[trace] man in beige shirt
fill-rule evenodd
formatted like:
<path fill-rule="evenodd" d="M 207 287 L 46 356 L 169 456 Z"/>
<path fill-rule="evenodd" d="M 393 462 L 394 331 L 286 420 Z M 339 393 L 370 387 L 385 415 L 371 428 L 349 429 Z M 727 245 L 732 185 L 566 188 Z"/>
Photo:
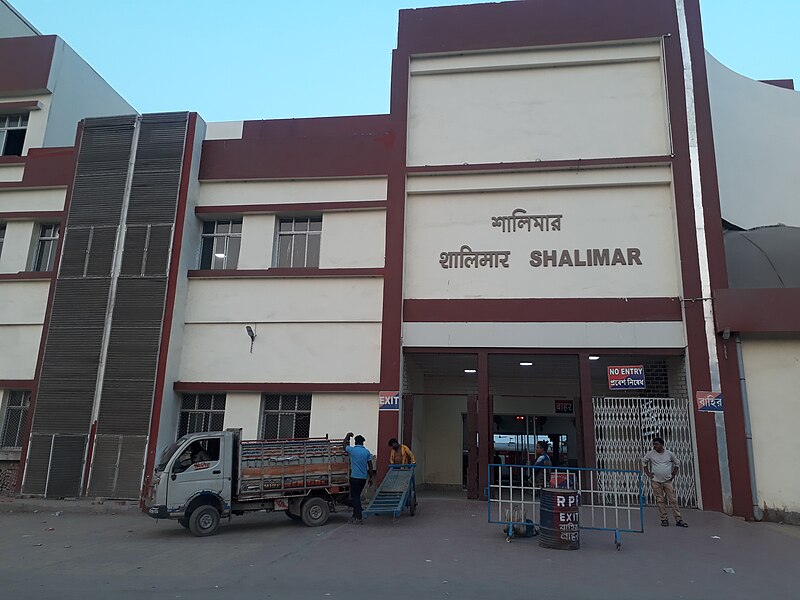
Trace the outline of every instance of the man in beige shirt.
<path fill-rule="evenodd" d="M 672 482 L 679 469 L 679 462 L 676 456 L 664 447 L 664 440 L 657 436 L 653 441 L 653 450 L 649 451 L 643 459 L 644 472 L 650 480 L 655 497 L 661 520 L 661 526 L 669 526 L 668 515 L 665 504 L 665 496 L 668 501 L 678 527 L 689 527 L 682 519 Z"/>

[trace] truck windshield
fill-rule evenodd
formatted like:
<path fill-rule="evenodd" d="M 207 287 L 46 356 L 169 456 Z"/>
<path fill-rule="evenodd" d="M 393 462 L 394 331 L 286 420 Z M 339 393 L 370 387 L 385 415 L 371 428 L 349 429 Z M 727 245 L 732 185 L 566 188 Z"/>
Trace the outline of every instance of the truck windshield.
<path fill-rule="evenodd" d="M 175 442 L 168 446 L 162 453 L 155 469 L 156 472 L 160 472 L 165 470 L 168 462 L 172 457 L 180 446 L 184 443 L 186 436 L 183 436 Z"/>

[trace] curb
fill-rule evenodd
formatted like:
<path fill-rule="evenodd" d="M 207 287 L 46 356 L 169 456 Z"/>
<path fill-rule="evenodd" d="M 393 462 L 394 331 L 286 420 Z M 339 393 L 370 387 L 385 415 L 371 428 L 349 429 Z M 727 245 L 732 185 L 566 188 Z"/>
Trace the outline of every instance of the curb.
<path fill-rule="evenodd" d="M 61 516 L 57 513 L 66 514 L 112 514 L 136 512 L 140 511 L 138 501 L 131 501 L 96 499 L 88 500 L 84 499 L 78 500 L 50 500 L 35 498 L 0 498 L 0 513 L 51 513 Z"/>

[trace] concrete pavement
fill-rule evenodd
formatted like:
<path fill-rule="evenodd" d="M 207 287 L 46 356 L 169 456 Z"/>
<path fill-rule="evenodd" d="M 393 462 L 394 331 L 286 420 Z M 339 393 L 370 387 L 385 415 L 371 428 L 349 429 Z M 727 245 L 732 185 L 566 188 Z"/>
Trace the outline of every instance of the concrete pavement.
<path fill-rule="evenodd" d="M 685 511 L 689 529 L 661 528 L 654 510 L 648 508 L 645 534 L 624 534 L 622 551 L 616 552 L 612 532 L 582 532 L 581 550 L 570 552 L 540 548 L 536 537 L 507 543 L 498 525 L 486 524 L 486 504 L 441 495 L 421 494 L 417 517 L 371 517 L 361 526 L 347 525 L 348 513 L 336 513 L 324 528 L 308 528 L 279 514 L 251 514 L 224 522 L 217 537 L 195 539 L 175 522 L 155 521 L 133 510 L 104 515 L 79 512 L 0 513 L 0 579 L 3 597 L 40 599 L 137 598 L 141 597 L 194 599 L 242 597 L 254 599 L 328 598 L 398 596 L 415 598 L 512 599 L 543 598 L 686 599 L 797 598 L 800 579 L 797 568 L 800 538 L 795 527 L 745 522 L 715 513 Z"/>

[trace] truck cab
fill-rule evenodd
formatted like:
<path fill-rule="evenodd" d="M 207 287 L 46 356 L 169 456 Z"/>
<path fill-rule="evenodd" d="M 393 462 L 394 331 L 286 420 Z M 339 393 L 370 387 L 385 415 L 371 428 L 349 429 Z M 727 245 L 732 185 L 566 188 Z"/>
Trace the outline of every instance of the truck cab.
<path fill-rule="evenodd" d="M 195 535 L 211 535 L 216 531 L 220 518 L 228 516 L 232 503 L 233 459 L 236 449 L 235 431 L 195 433 L 183 436 L 164 450 L 155 469 L 151 482 L 145 493 L 145 509 L 148 515 L 157 519 L 177 519 L 181 525 L 189 529 Z"/>

